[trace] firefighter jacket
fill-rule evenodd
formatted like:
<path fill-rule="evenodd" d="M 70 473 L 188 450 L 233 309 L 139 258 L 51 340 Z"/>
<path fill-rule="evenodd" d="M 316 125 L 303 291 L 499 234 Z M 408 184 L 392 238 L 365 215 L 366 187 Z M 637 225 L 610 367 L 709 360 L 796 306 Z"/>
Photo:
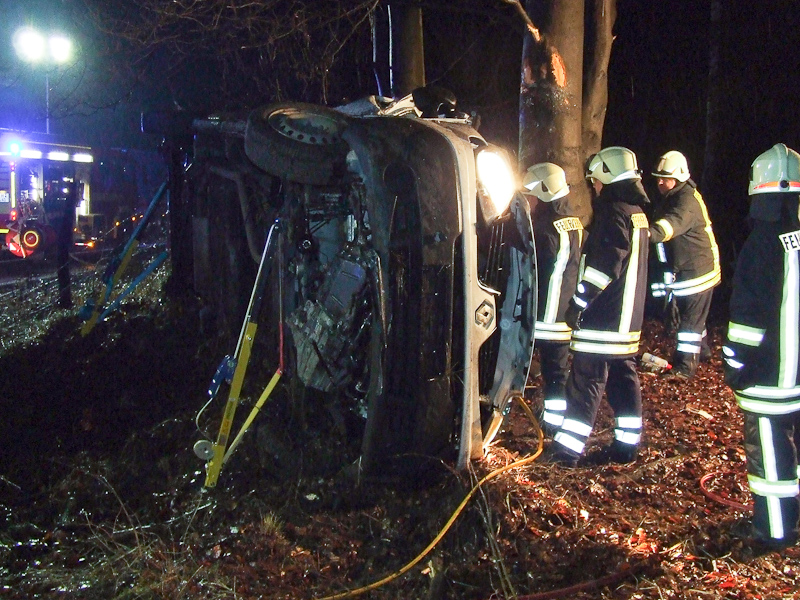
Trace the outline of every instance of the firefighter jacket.
<path fill-rule="evenodd" d="M 616 357 L 629 357 L 638 352 L 647 286 L 648 236 L 648 221 L 641 207 L 649 201 L 639 180 L 625 180 L 603 187 L 596 200 L 593 221 L 585 247 L 585 268 L 572 301 L 582 312 L 579 329 L 573 331 L 570 347 L 574 351 L 599 354 Z"/>
<path fill-rule="evenodd" d="M 726 381 L 733 389 L 737 402 L 742 410 L 763 415 L 782 415 L 800 411 L 800 224 L 796 222 L 790 226 L 779 222 L 756 221 L 753 229 L 742 248 L 735 272 L 729 308 L 730 321 L 723 353 Z"/>
<path fill-rule="evenodd" d="M 537 317 L 535 334 L 536 340 L 563 342 L 569 342 L 571 338 L 571 330 L 564 320 L 564 314 L 576 287 L 583 243 L 585 239 L 585 231 L 579 218 L 572 216 L 566 216 L 558 212 L 566 212 L 564 198 L 547 203 L 541 202 L 537 205 L 534 217 L 534 225 L 538 278 L 538 292 Z"/>
<path fill-rule="evenodd" d="M 715 287 L 720 283 L 721 275 L 719 252 L 706 206 L 701 195 L 693 181 L 690 179 L 683 183 L 679 183 L 665 195 L 654 210 L 653 223 L 649 230 L 651 243 L 657 244 L 660 262 L 666 262 L 672 265 L 672 276 L 665 287 L 676 296 L 686 296 L 696 294 Z"/>

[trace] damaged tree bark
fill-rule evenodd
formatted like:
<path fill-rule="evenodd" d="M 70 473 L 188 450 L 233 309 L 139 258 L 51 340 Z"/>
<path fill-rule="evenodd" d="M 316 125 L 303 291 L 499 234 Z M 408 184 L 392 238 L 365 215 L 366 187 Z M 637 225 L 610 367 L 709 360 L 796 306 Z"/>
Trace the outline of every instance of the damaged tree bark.
<path fill-rule="evenodd" d="M 584 181 L 584 166 L 586 158 L 600 148 L 607 103 L 607 72 L 613 38 L 612 30 L 616 15 L 616 0 L 594 0 L 590 31 L 586 32 L 584 26 L 585 0 L 548 0 L 544 2 L 528 0 L 525 12 L 517 0 L 506 0 L 523 11 L 529 34 L 524 39 L 521 68 L 519 166 L 521 172 L 534 163 L 552 161 L 565 169 L 571 188 L 571 198 L 578 215 L 587 223 L 591 217 L 591 195 Z M 541 30 L 534 25 L 534 18 L 543 24 Z"/>

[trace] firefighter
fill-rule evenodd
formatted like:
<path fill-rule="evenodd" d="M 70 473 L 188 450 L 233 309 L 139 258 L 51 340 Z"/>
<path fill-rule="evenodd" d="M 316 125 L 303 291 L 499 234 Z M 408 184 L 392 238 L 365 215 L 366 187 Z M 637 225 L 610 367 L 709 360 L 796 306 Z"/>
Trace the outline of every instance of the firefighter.
<path fill-rule="evenodd" d="M 62 308 L 72 308 L 72 299 L 70 269 L 70 252 L 74 244 L 73 233 L 75 222 L 75 209 L 77 205 L 77 190 L 74 180 L 74 170 L 60 165 L 51 165 L 46 169 L 43 196 L 43 204 L 48 220 L 56 232 L 56 249 L 57 277 L 59 294 L 56 305 Z"/>
<path fill-rule="evenodd" d="M 751 231 L 741 250 L 735 271 L 729 309 L 730 319 L 723 354 L 726 383 L 733 389 L 737 403 L 744 414 L 744 438 L 749 484 L 754 502 L 752 525 L 752 539 L 773 548 L 789 547 L 797 542 L 800 501 L 798 497 L 798 445 L 800 441 L 800 218 L 800 154 L 782 144 L 777 144 L 756 158 L 751 167 L 749 186 Z"/>
<path fill-rule="evenodd" d="M 687 380 L 694 376 L 703 350 L 710 352 L 705 340 L 707 316 L 711 305 L 713 290 L 721 281 L 719 252 L 706 206 L 690 174 L 685 156 L 678 151 L 669 151 L 661 157 L 652 175 L 657 178 L 657 186 L 662 199 L 655 207 L 652 224 L 649 229 L 651 243 L 655 244 L 659 262 L 667 264 L 664 282 L 653 284 L 654 295 L 663 294 L 674 296 L 677 312 L 677 343 L 669 377 L 678 380 Z"/>
<path fill-rule="evenodd" d="M 649 201 L 643 188 L 635 154 L 629 149 L 615 146 L 603 149 L 588 160 L 586 174 L 595 192 L 594 217 L 585 246 L 585 267 L 564 318 L 572 330 L 570 347 L 573 353 L 572 366 L 566 387 L 567 405 L 563 422 L 548 449 L 547 461 L 574 467 L 583 452 L 591 432 L 604 391 L 615 415 L 615 441 L 603 453 L 603 460 L 624 463 L 635 461 L 642 432 L 642 413 L 641 392 L 635 359 L 639 345 L 647 289 L 648 223 L 643 208 Z"/>
<path fill-rule="evenodd" d="M 524 177 L 523 184 L 527 192 L 540 200 L 534 208 L 534 227 L 538 280 L 538 296 L 535 338 L 540 360 L 543 384 L 544 409 L 542 415 L 542 427 L 546 434 L 552 436 L 563 421 L 563 414 L 566 409 L 565 386 L 569 370 L 569 347 L 571 331 L 564 317 L 570 299 L 576 287 L 583 243 L 585 238 L 583 225 L 570 209 L 568 200 L 569 188 L 564 170 L 556 164 L 545 162 L 529 167 Z"/>

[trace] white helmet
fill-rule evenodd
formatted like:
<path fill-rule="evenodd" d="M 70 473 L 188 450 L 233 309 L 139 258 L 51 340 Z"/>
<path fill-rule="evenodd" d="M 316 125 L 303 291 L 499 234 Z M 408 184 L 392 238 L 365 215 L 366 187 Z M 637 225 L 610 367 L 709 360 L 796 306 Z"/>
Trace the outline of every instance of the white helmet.
<path fill-rule="evenodd" d="M 528 168 L 524 176 L 523 185 L 528 191 L 540 200 L 544 202 L 549 202 L 566 196 L 569 192 L 569 187 L 566 181 L 566 176 L 564 170 L 559 166 L 553 163 L 546 162 L 536 164 Z"/>
<path fill-rule="evenodd" d="M 750 172 L 748 194 L 753 195 L 765 193 L 800 193 L 800 154 L 780 142 L 757 157 L 752 163 Z"/>
<path fill-rule="evenodd" d="M 585 178 L 590 179 L 596 179 L 605 185 L 628 179 L 640 180 L 641 176 L 635 154 L 627 148 L 616 146 L 612 146 L 603 149 L 589 158 L 587 162 Z"/>
<path fill-rule="evenodd" d="M 690 175 L 686 158 L 682 153 L 673 150 L 666 153 L 660 158 L 654 172 L 650 173 L 655 177 L 664 179 L 668 178 L 677 180 L 679 182 L 685 182 L 689 179 Z"/>

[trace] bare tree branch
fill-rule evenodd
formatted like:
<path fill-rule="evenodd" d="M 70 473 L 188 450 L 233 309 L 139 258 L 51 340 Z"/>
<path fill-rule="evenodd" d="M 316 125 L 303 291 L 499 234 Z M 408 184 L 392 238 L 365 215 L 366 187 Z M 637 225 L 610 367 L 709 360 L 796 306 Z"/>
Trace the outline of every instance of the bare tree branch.
<path fill-rule="evenodd" d="M 525 9 L 522 5 L 519 0 L 500 0 L 516 8 L 517 12 L 526 24 L 526 28 L 533 38 L 534 42 L 540 43 L 542 38 L 541 34 L 530 18 Z"/>
<path fill-rule="evenodd" d="M 358 46 L 357 37 L 363 47 L 368 41 L 368 19 L 381 0 L 331 0 L 321 3 L 310 0 L 268 0 L 257 2 L 250 0 L 177 0 L 167 3 L 157 0 L 82 0 L 92 23 L 102 34 L 98 42 L 105 55 L 128 55 L 128 65 L 118 66 L 120 79 L 148 80 L 152 82 L 161 78 L 173 97 L 191 103 L 187 96 L 192 86 L 201 85 L 206 89 L 196 94 L 208 105 L 213 100 L 217 107 L 236 108 L 282 98 L 286 95 L 311 101 L 326 101 L 330 91 L 332 69 L 343 60 L 342 53 Z M 188 81 L 193 74 L 198 81 Z"/>

